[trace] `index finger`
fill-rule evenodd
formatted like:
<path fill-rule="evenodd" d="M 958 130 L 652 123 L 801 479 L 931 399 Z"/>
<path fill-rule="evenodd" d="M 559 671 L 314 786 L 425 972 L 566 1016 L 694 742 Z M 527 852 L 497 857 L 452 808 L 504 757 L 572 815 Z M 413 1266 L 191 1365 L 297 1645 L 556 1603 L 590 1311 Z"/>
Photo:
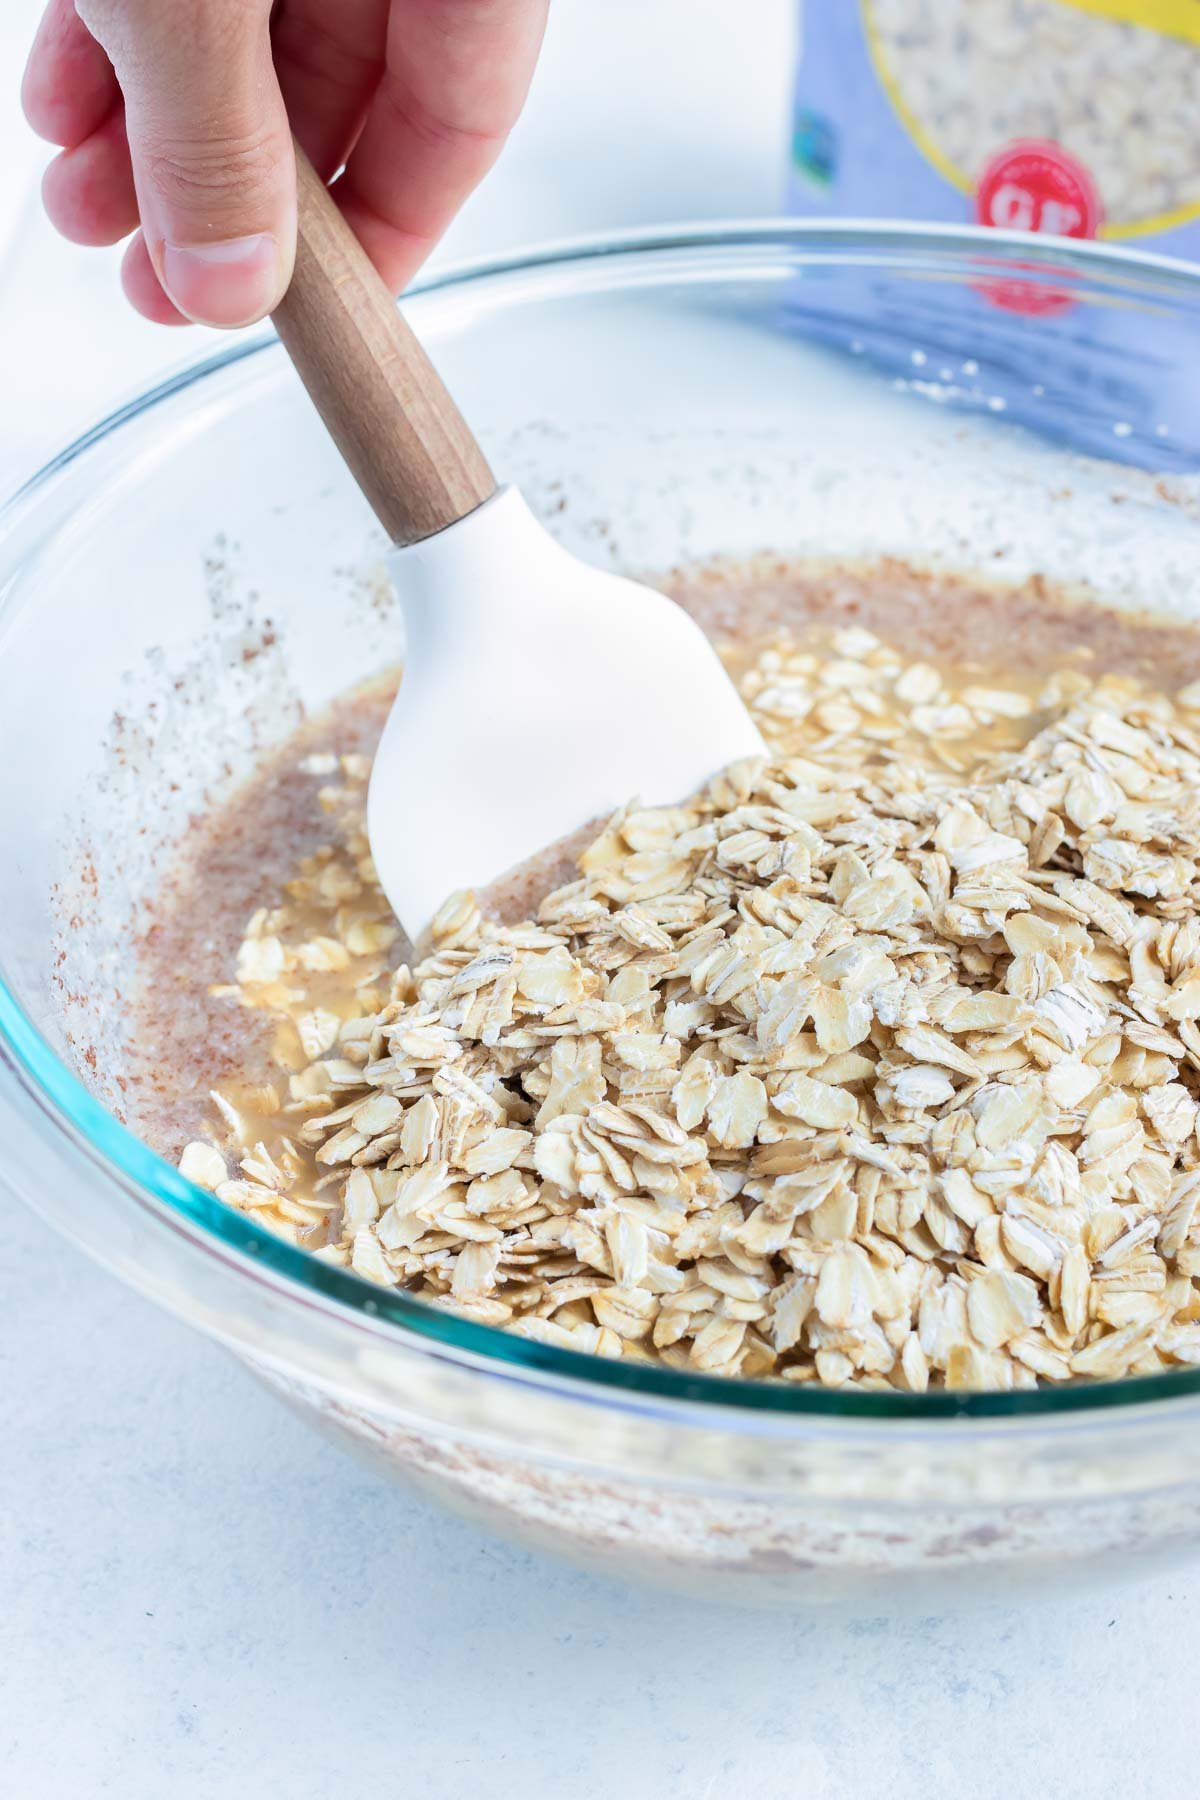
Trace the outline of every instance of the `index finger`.
<path fill-rule="evenodd" d="M 405 285 L 495 160 L 524 103 L 544 32 L 549 0 L 395 0 L 389 24 L 385 68 L 357 145 L 333 192 L 361 241 L 395 292 Z"/>

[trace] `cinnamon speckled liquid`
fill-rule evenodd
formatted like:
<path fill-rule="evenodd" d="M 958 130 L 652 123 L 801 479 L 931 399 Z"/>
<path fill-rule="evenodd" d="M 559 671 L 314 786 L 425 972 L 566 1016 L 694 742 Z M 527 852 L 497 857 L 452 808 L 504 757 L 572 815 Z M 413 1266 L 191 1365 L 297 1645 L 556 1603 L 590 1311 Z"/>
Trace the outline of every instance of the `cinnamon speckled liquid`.
<path fill-rule="evenodd" d="M 301 859 L 328 841 L 331 827 L 318 799 L 322 778 L 301 766 L 313 753 L 371 754 L 396 690 L 393 672 L 354 689 L 321 716 L 306 722 L 229 802 L 200 825 L 157 897 L 152 924 L 139 942 L 135 1035 L 139 1050 L 127 1095 L 128 1122 L 154 1148 L 174 1162 L 186 1141 L 211 1129 L 210 1088 L 231 1085 L 247 1091 L 278 1079 L 270 1021 L 211 988 L 227 987 L 247 920 L 257 907 L 274 904 Z M 1200 629 L 1150 617 L 1124 616 L 1051 591 L 1038 578 L 1010 590 L 967 577 L 928 574 L 891 562 L 866 568 L 822 567 L 764 555 L 745 563 L 717 562 L 677 571 L 657 584 L 688 608 L 720 647 L 736 677 L 764 638 L 855 625 L 941 667 L 998 684 L 1032 687 L 1055 669 L 1118 670 L 1172 690 L 1200 677 Z M 490 902 L 507 917 L 519 917 L 548 889 L 570 876 L 569 860 L 556 851 L 492 888 Z M 388 954 L 392 963 L 405 959 L 410 947 L 402 937 Z M 329 1000 L 336 1003 L 338 977 L 331 973 Z"/>

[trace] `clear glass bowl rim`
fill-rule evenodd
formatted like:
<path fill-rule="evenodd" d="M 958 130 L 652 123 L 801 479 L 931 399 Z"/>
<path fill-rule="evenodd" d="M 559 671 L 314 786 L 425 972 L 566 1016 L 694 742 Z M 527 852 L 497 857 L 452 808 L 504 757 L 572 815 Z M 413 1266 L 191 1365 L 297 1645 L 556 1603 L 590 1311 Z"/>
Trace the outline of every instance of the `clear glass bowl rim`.
<path fill-rule="evenodd" d="M 662 1405 L 685 1416 L 712 1407 L 806 1418 L 917 1421 L 1091 1413 L 1200 1395 L 1200 1369 L 1003 1393 L 937 1392 L 917 1395 L 891 1390 L 847 1390 L 760 1380 L 687 1374 L 658 1365 L 609 1360 L 553 1347 L 482 1325 L 334 1267 L 285 1242 L 189 1181 L 111 1116 L 49 1047 L 0 975 L 0 1082 L 15 1083 L 46 1129 L 69 1137 L 107 1177 L 133 1184 L 132 1202 L 187 1238 L 192 1248 L 235 1270 L 248 1294 L 265 1279 L 299 1308 L 315 1307 L 372 1332 L 401 1333 L 409 1348 L 426 1347 L 478 1366 L 550 1377 L 585 1398 Z M 414 284 L 408 297 L 426 296 L 539 270 L 577 270 L 579 291 L 586 291 L 588 266 L 596 261 L 698 252 L 720 271 L 726 252 L 782 251 L 797 265 L 869 266 L 911 273 L 933 266 L 950 278 L 967 279 L 977 270 L 1041 282 L 1123 291 L 1131 304 L 1200 313 L 1200 269 L 1176 259 L 1118 247 L 973 227 L 897 224 L 889 221 L 767 219 L 659 227 L 561 240 L 510 255 L 458 263 Z M 282 352 L 275 335 L 265 332 L 188 363 L 97 422 L 30 478 L 0 508 L 0 554 L 75 463 L 174 397 L 251 359 Z"/>

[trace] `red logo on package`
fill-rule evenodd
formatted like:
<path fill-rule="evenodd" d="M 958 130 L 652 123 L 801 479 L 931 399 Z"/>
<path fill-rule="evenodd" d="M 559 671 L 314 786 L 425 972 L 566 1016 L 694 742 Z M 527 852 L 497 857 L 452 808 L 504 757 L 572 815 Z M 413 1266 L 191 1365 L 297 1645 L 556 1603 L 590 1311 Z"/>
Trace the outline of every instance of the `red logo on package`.
<path fill-rule="evenodd" d="M 985 167 L 976 191 L 976 219 L 982 226 L 1077 238 L 1094 238 L 1103 218 L 1098 193 L 1086 168 L 1055 142 L 1024 140 L 1006 145 Z M 986 291 L 997 304 L 1009 310 L 1031 313 L 1054 312 L 1070 304 L 1070 296 L 1059 290 L 1048 289 L 1038 283 L 1017 281 L 1010 283 L 988 283 Z"/>

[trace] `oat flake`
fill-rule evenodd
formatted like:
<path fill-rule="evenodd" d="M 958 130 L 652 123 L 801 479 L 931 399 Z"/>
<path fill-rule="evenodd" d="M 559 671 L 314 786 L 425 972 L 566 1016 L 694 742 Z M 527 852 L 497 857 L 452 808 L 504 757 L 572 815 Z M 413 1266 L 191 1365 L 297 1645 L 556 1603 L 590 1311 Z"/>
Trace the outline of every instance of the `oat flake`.
<path fill-rule="evenodd" d="M 553 1345 L 714 1373 L 867 1386 L 1020 1388 L 1085 1376 L 1106 1378 L 1200 1361 L 1200 920 L 1200 749 L 1190 691 L 1176 703 L 1128 678 L 1057 674 L 1040 688 L 942 674 L 857 629 L 765 644 L 742 679 L 771 756 L 732 767 L 684 805 L 619 812 L 580 857 L 577 877 L 520 924 L 499 924 L 469 895 L 447 901 L 417 966 L 387 967 L 396 931 L 371 868 L 364 827 L 365 759 L 319 760 L 331 843 L 303 863 L 277 905 L 254 914 L 237 960 L 238 995 L 277 1021 L 278 1092 L 217 1094 L 211 1142 L 188 1145 L 181 1169 L 273 1229 L 365 1277 Z"/>

